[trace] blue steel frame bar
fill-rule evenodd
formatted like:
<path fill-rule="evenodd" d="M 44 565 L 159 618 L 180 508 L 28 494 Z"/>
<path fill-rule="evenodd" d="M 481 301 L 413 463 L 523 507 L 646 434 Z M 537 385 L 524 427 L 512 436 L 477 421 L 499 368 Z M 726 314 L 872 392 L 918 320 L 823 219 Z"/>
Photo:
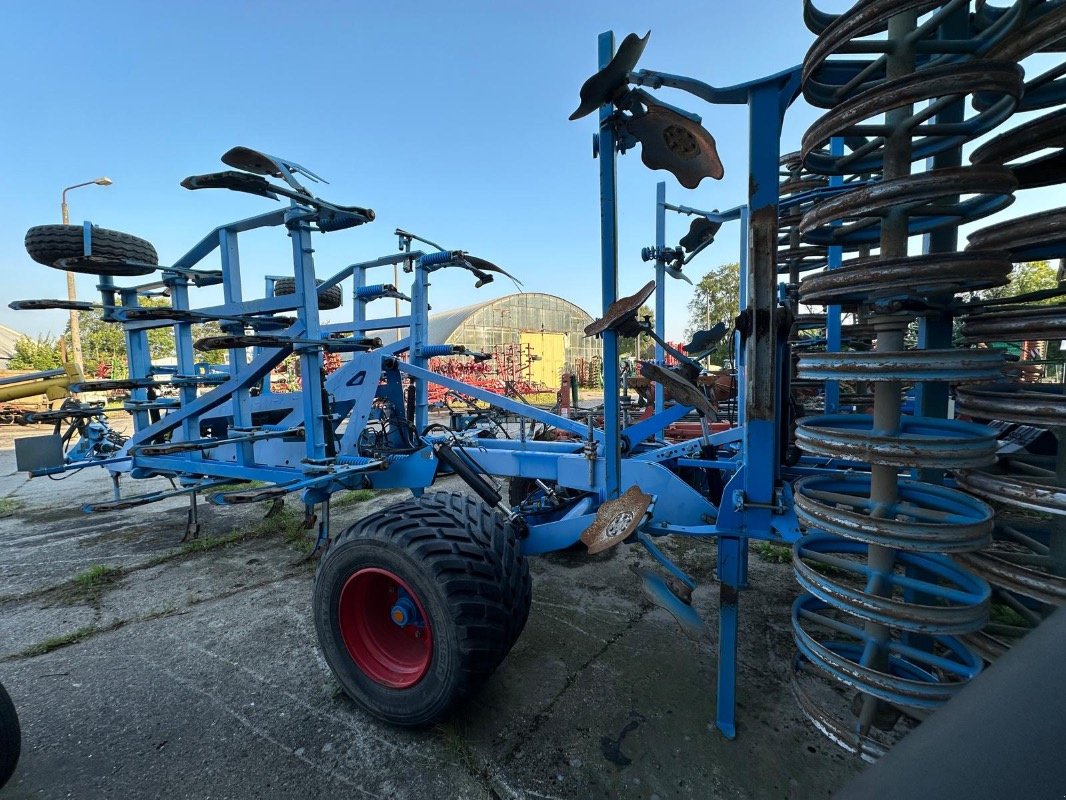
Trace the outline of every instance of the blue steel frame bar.
<path fill-rule="evenodd" d="M 657 257 L 655 261 L 655 332 L 660 339 L 665 340 L 666 291 L 665 250 L 666 183 L 661 181 L 656 186 L 655 243 Z M 664 388 L 660 383 L 656 383 L 654 393 L 654 409 L 656 413 L 662 412 L 664 407 Z M 657 340 L 654 351 L 656 364 L 665 364 L 665 352 L 662 345 Z"/>
<path fill-rule="evenodd" d="M 777 288 L 778 172 L 783 116 L 800 91 L 800 67 L 796 67 L 763 79 L 731 87 L 718 89 L 690 78 L 643 70 L 630 75 L 631 82 L 656 88 L 666 86 L 686 91 L 712 104 L 746 104 L 749 109 L 749 185 L 746 264 L 742 272 L 742 313 L 747 316 L 749 332 L 742 346 L 741 412 L 743 423 L 740 458 L 742 466 L 728 482 L 717 527 L 721 529 L 764 531 L 772 529 L 771 510 L 774 506 L 780 466 L 779 439 L 781 399 L 778 395 Z M 720 634 L 716 725 L 727 738 L 735 737 L 735 718 L 739 589 L 746 583 L 747 537 L 719 533 L 718 570 L 720 581 Z"/>
<path fill-rule="evenodd" d="M 617 138 L 610 120 L 613 115 L 613 106 L 608 103 L 601 106 L 599 113 L 598 142 L 600 191 L 602 310 L 604 314 L 618 298 L 618 258 L 616 190 L 617 186 Z M 604 456 L 606 460 L 605 483 L 602 494 L 604 500 L 618 498 L 620 491 L 621 464 L 619 367 L 618 360 L 618 337 L 616 331 L 608 330 L 602 334 L 604 385 Z M 607 66 L 613 57 L 615 49 L 613 30 L 599 34 L 598 40 L 598 62 L 600 70 Z"/>

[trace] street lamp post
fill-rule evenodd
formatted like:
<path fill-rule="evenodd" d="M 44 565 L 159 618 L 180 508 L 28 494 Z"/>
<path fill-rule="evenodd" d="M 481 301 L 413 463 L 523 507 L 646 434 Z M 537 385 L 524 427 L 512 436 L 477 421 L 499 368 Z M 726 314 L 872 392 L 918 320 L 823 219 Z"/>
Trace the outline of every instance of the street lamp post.
<path fill-rule="evenodd" d="M 75 363 L 79 370 L 84 371 L 82 348 L 80 336 L 80 325 L 77 311 L 72 308 L 70 312 L 70 322 L 73 358 Z M 85 186 L 94 185 L 108 186 L 112 184 L 112 180 L 105 176 L 94 180 L 73 185 L 65 188 L 62 193 L 61 203 L 62 221 L 63 225 L 69 225 L 69 211 L 66 196 L 68 191 Z M 73 302 L 77 300 L 76 293 L 75 278 L 73 272 L 67 271 L 66 275 L 68 299 Z"/>

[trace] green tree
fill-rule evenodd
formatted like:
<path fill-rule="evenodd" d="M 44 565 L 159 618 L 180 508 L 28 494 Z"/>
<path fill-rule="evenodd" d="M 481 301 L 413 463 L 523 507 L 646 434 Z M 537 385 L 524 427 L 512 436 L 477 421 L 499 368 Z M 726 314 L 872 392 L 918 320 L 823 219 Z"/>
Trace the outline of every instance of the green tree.
<path fill-rule="evenodd" d="M 62 363 L 57 340 L 45 335 L 39 335 L 35 340 L 23 335 L 16 340 L 13 353 L 9 363 L 10 369 L 19 370 L 47 371 L 62 367 Z"/>
<path fill-rule="evenodd" d="M 120 323 L 105 321 L 98 310 L 78 312 L 84 361 L 87 374 L 95 373 L 101 363 L 112 366 L 111 376 L 117 378 L 127 375 L 127 350 L 124 332 Z M 151 358 L 156 359 L 176 355 L 172 328 L 167 326 L 148 330 L 148 339 Z M 141 299 L 140 306 L 150 308 L 169 306 L 169 300 L 165 298 L 150 297 Z M 68 323 L 64 337 L 70 342 L 70 328 Z"/>
<path fill-rule="evenodd" d="M 202 323 L 197 323 L 192 326 L 192 335 L 193 341 L 203 338 L 222 335 L 221 327 L 216 320 Z M 205 352 L 196 351 L 196 361 L 215 365 L 220 365 L 227 362 L 228 353 L 224 350 L 212 350 Z"/>
<path fill-rule="evenodd" d="M 1003 286 L 993 288 L 980 293 L 981 299 L 998 299 L 1007 298 L 1047 289 L 1052 289 L 1058 287 L 1057 271 L 1047 260 L 1014 264 L 1009 283 Z M 1062 302 L 1061 297 L 1043 299 L 1035 302 L 1043 304 L 1051 304 Z"/>
<path fill-rule="evenodd" d="M 979 296 L 983 299 L 1006 299 L 1043 290 L 1059 288 L 1058 270 L 1045 260 L 1014 264 L 1008 284 L 981 292 Z M 1060 362 L 1066 359 L 1066 352 L 1062 351 L 1062 340 L 1052 340 L 1047 342 L 1046 359 L 1053 362 Z M 1062 295 L 1029 302 L 1036 304 L 1058 304 L 1063 302 Z"/>
<path fill-rule="evenodd" d="M 696 331 L 708 329 L 719 322 L 724 322 L 731 328 L 739 312 L 739 288 L 740 284 L 739 263 L 723 264 L 704 275 L 696 285 L 694 294 L 688 305 L 689 319 L 686 335 L 690 338 Z M 710 357 L 712 362 L 721 364 L 731 356 L 731 339 L 727 336 L 712 353 Z"/>

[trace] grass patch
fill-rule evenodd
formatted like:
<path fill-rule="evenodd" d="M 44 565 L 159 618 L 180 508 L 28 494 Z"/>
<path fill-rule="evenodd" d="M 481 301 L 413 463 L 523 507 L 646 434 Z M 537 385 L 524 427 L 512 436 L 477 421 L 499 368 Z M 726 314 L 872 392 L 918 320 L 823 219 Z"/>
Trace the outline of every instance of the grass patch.
<path fill-rule="evenodd" d="M 150 609 L 145 615 L 141 617 L 138 621 L 150 621 L 170 616 L 176 614 L 178 610 L 172 603 L 169 603 L 163 607 Z"/>
<path fill-rule="evenodd" d="M 313 538 L 316 534 L 314 528 L 309 529 L 304 527 L 305 521 L 304 516 L 296 511 L 286 508 L 272 518 L 263 520 L 260 525 L 269 524 L 284 537 L 287 545 L 303 553 L 308 553 L 313 545 Z"/>
<path fill-rule="evenodd" d="M 792 547 L 785 545 L 780 545 L 772 542 L 764 541 L 757 541 L 752 543 L 752 547 L 759 559 L 765 562 L 778 564 L 791 563 L 792 559 Z"/>
<path fill-rule="evenodd" d="M 153 566 L 175 558 L 204 552 L 225 547 L 242 541 L 247 537 L 241 532 L 233 532 L 220 536 L 208 536 L 192 539 L 181 544 L 176 552 L 165 554 L 149 563 Z"/>
<path fill-rule="evenodd" d="M 78 573 L 65 582 L 45 590 L 39 596 L 50 601 L 54 605 L 73 605 L 86 604 L 95 609 L 99 609 L 103 595 L 122 579 L 126 574 L 126 570 L 121 567 L 101 564 L 95 564 Z"/>
<path fill-rule="evenodd" d="M 270 484 L 264 481 L 258 480 L 251 480 L 247 481 L 235 481 L 217 485 L 205 490 L 207 492 L 211 494 L 218 492 L 227 492 L 241 490 L 249 490 L 264 487 Z"/>
<path fill-rule="evenodd" d="M 91 590 L 116 582 L 125 573 L 121 567 L 99 564 L 89 567 L 76 575 L 72 579 L 72 583 L 81 588 Z"/>
<path fill-rule="evenodd" d="M 100 630 L 95 625 L 87 625 L 65 634 L 49 638 L 28 647 L 21 654 L 27 657 L 39 656 L 50 652 L 85 640 Z"/>
<path fill-rule="evenodd" d="M 366 502 L 374 498 L 376 494 L 372 489 L 356 489 L 339 493 L 330 500 L 333 507 L 343 507 Z"/>
<path fill-rule="evenodd" d="M 0 498 L 0 517 L 4 517 L 12 515 L 24 505 L 20 499 L 7 497 L 9 498 Z"/>
<path fill-rule="evenodd" d="M 433 731 L 452 761 L 463 765 L 466 770 L 471 773 L 481 773 L 482 768 L 462 733 L 455 723 L 441 723 L 434 726 Z"/>
<path fill-rule="evenodd" d="M 175 559 L 224 548 L 256 539 L 280 533 L 288 540 L 293 536 L 295 529 L 302 525 L 303 517 L 288 508 L 283 508 L 280 513 L 263 519 L 249 528 L 237 529 L 220 536 L 204 536 L 185 542 L 176 550 L 162 554 L 148 562 L 145 566 L 149 567 L 156 566 Z"/>

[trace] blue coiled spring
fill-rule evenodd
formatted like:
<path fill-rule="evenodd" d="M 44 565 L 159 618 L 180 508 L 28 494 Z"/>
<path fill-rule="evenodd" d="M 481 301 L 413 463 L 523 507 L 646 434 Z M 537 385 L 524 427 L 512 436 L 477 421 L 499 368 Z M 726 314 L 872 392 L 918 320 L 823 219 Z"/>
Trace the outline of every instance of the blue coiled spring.
<path fill-rule="evenodd" d="M 449 263 L 455 259 L 455 253 L 452 251 L 442 251 L 421 256 L 418 260 L 418 266 L 423 267 L 437 266 Z"/>

